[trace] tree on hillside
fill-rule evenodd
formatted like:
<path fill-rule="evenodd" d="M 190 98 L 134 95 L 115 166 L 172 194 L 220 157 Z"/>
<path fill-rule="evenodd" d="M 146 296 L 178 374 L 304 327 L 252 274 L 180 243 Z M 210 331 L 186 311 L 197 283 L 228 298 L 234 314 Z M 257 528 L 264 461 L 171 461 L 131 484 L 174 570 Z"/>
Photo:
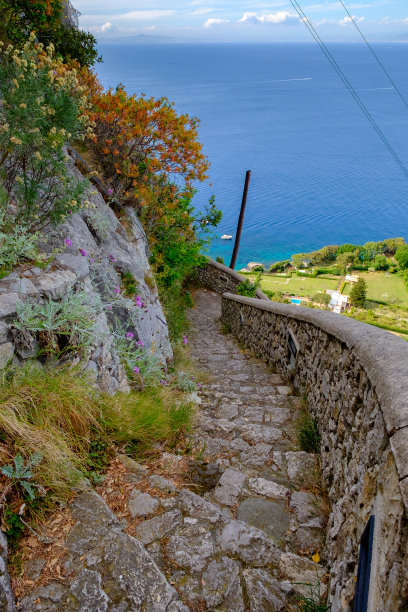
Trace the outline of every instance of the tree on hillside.
<path fill-rule="evenodd" d="M 343 252 L 337 256 L 336 263 L 340 269 L 344 272 L 345 272 L 347 268 L 350 264 L 355 263 L 357 256 L 355 253 L 349 252 Z"/>
<path fill-rule="evenodd" d="M 0 24 L 0 38 L 20 47 L 28 40 L 30 33 L 34 30 L 38 42 L 46 45 L 53 43 L 57 54 L 65 60 L 69 58 L 76 60 L 83 66 L 92 66 L 96 61 L 100 61 L 96 47 L 96 39 L 92 34 L 78 29 L 71 24 L 69 16 L 64 14 L 66 10 L 65 3 L 61 0 L 0 0 L 0 14 L 2 18 Z"/>
<path fill-rule="evenodd" d="M 404 245 L 398 247 L 395 254 L 395 258 L 402 269 L 407 269 L 408 267 L 408 245 Z"/>
<path fill-rule="evenodd" d="M 351 305 L 364 308 L 366 301 L 366 281 L 361 277 L 357 282 L 352 288 L 350 294 L 350 301 Z"/>
<path fill-rule="evenodd" d="M 330 302 L 332 297 L 328 294 L 324 293 L 318 293 L 313 296 L 312 301 L 327 306 Z"/>

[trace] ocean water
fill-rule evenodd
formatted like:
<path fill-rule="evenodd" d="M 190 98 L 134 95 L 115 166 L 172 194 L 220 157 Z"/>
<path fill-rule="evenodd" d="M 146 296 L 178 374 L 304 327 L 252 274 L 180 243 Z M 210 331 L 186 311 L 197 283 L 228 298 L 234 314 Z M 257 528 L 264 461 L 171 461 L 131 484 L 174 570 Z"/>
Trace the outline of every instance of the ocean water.
<path fill-rule="evenodd" d="M 177 111 L 200 117 L 199 136 L 211 164 L 209 182 L 199 185 L 194 201 L 197 208 L 202 208 L 213 193 L 224 218 L 211 242 L 210 254 L 223 256 L 228 264 L 234 243 L 219 239 L 223 233 L 235 235 L 246 170 L 251 169 L 252 174 L 237 269 L 252 261 L 271 262 L 330 244 L 357 243 L 397 236 L 408 237 L 408 180 L 389 153 L 318 47 L 311 44 L 176 44 L 142 45 L 105 44 L 99 46 L 105 61 L 96 68 L 104 86 L 114 86 L 122 81 L 129 92 L 166 97 L 175 102 Z M 366 47 L 359 44 L 330 45 L 331 51 L 403 162 L 408 166 L 408 111 Z M 374 48 L 403 94 L 408 98 L 408 44 L 377 44 Z"/>

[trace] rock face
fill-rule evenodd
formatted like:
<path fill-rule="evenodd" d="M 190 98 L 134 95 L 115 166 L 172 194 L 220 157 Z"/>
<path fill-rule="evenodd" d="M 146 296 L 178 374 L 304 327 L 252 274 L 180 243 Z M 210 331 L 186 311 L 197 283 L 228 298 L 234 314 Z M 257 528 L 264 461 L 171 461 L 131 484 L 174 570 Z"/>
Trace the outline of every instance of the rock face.
<path fill-rule="evenodd" d="M 10 578 L 7 569 L 7 540 L 5 534 L 0 530 L 0 610 L 7 612 L 13 612 L 16 610 L 13 591 L 12 590 L 10 582 Z"/>
<path fill-rule="evenodd" d="M 27 612 L 38 610 L 58 611 L 63 609 L 67 611 L 148 610 L 154 612 L 168 612 L 182 608 L 176 591 L 168 582 L 140 541 L 124 533 L 118 520 L 99 496 L 93 492 L 88 492 L 79 496 L 73 504 L 74 516 L 77 522 L 71 530 L 66 542 L 69 555 L 64 568 L 72 578 L 69 584 L 52 583 L 37 589 L 21 601 L 20 610 Z"/>
<path fill-rule="evenodd" d="M 70 292 L 85 290 L 91 303 L 97 305 L 99 313 L 94 328 L 94 335 L 86 357 L 86 370 L 101 388 L 108 392 L 128 389 L 125 372 L 115 349 L 111 328 L 134 334 L 134 339 L 142 341 L 147 351 L 152 352 L 163 362 L 172 357 L 166 321 L 159 300 L 156 285 L 148 263 L 148 249 L 146 236 L 134 211 L 128 208 L 123 211 L 123 224 L 105 203 L 101 195 L 94 190 L 89 194 L 90 207 L 77 214 L 69 215 L 65 223 L 48 231 L 42 249 L 51 255 L 56 250 L 60 250 L 45 269 L 36 268 L 17 270 L 0 281 L 0 367 L 4 367 L 12 358 L 20 360 L 35 357 L 39 348 L 35 334 L 25 334 L 13 329 L 17 305 L 27 301 L 38 303 L 49 301 L 63 301 Z M 136 295 L 141 297 L 136 301 L 134 296 L 128 296 L 123 288 L 123 276 L 128 273 L 132 274 L 136 284 Z M 76 168 L 72 166 L 72 173 L 79 174 Z"/>

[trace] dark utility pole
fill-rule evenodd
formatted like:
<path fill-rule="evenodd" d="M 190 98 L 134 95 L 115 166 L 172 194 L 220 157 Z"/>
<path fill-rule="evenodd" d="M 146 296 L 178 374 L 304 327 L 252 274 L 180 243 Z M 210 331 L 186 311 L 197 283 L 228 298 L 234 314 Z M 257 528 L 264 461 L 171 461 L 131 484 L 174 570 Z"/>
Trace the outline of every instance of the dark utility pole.
<path fill-rule="evenodd" d="M 234 270 L 238 254 L 243 223 L 246 204 L 251 173 L 250 169 L 246 173 L 245 183 L 243 195 L 237 229 L 234 247 L 230 265 L 230 269 Z"/>

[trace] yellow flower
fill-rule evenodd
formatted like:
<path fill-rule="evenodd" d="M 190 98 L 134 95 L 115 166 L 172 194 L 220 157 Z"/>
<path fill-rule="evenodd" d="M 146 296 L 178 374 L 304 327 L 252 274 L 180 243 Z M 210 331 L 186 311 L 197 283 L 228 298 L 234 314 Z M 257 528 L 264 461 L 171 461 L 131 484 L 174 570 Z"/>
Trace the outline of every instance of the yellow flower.
<path fill-rule="evenodd" d="M 39 151 L 36 151 L 35 154 L 36 159 L 41 160 L 42 160 L 42 157 Z"/>
<path fill-rule="evenodd" d="M 320 559 L 320 556 L 318 551 L 316 551 L 316 553 L 312 556 L 312 560 L 316 563 L 319 563 Z"/>
<path fill-rule="evenodd" d="M 10 139 L 11 142 L 18 145 L 23 143 L 22 142 L 21 139 L 18 138 L 14 136 L 13 135 Z"/>
<path fill-rule="evenodd" d="M 21 103 L 20 106 L 20 108 L 25 109 L 27 108 L 27 104 L 25 103 Z"/>
<path fill-rule="evenodd" d="M 21 176 L 17 176 L 15 180 L 17 182 L 21 184 L 23 183 L 23 178 Z"/>
<path fill-rule="evenodd" d="M 56 134 L 57 131 L 55 126 L 51 128 L 50 133 L 51 134 Z"/>

